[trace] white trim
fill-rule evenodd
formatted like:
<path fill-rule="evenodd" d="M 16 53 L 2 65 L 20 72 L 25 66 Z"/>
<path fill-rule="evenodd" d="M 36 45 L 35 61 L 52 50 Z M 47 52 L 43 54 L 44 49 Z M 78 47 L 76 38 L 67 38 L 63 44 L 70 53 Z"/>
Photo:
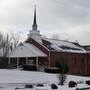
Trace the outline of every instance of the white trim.
<path fill-rule="evenodd" d="M 31 38 L 32 37 L 28 37 L 24 42 L 25 44 L 27 40 Z M 29 35 L 29 34 L 28 33 L 28 35 Z"/>
<path fill-rule="evenodd" d="M 22 44 L 24 43 L 20 43 L 16 48 L 13 49 L 11 53 L 10 52 L 8 58 L 14 51 L 15 53 L 15 51 L 20 45 L 21 44 Z"/>
<path fill-rule="evenodd" d="M 72 51 L 69 51 L 65 50 L 67 51 L 63 50 L 59 51 L 53 50 L 49 50 L 52 52 L 62 52 L 73 53 L 77 53 L 78 55 L 78 53 L 82 54 L 86 54 L 86 51 L 76 51 L 78 52 L 74 51 L 76 52 Z"/>
<path fill-rule="evenodd" d="M 35 40 L 35 39 L 31 37 L 33 40 L 34 40 L 39 44 L 45 48 L 46 50 L 50 51 L 50 50 L 40 43 Z"/>

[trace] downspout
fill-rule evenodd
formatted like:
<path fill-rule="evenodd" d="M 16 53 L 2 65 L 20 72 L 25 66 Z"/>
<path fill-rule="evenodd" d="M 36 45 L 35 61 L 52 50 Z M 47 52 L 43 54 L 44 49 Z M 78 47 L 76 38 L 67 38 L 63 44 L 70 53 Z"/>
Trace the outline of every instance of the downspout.
<path fill-rule="evenodd" d="M 87 75 L 87 63 L 88 59 L 87 56 L 88 58 L 88 53 L 86 53 L 85 58 L 85 75 Z"/>

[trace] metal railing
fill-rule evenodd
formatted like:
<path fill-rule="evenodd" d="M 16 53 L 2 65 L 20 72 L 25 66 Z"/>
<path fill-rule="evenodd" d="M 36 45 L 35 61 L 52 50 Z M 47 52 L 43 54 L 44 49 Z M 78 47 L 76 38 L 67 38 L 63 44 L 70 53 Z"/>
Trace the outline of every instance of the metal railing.
<path fill-rule="evenodd" d="M 21 65 L 13 64 L 14 65 L 10 65 L 9 64 L 8 69 L 22 69 L 24 65 L 27 65 L 25 64 Z M 38 65 L 38 68 L 37 66 L 38 71 L 44 72 L 45 68 L 47 68 L 47 66 L 43 65 Z M 35 64 L 26 64 L 28 65 L 35 66 Z"/>
<path fill-rule="evenodd" d="M 13 65 L 9 65 L 8 68 L 9 69 L 17 69 L 15 68 L 19 69 L 18 68 L 22 69 L 24 65 L 27 65 L 25 64 L 20 65 L 14 64 Z M 28 65 L 35 66 L 35 64 L 26 64 Z"/>
<path fill-rule="evenodd" d="M 14 64 L 13 65 L 9 65 L 8 68 L 9 69 L 14 69 L 19 68 L 23 68 L 24 65 L 25 65 L 27 64 L 20 65 Z"/>
<path fill-rule="evenodd" d="M 44 65 L 38 65 L 38 70 L 44 72 L 45 68 L 48 68 Z"/>

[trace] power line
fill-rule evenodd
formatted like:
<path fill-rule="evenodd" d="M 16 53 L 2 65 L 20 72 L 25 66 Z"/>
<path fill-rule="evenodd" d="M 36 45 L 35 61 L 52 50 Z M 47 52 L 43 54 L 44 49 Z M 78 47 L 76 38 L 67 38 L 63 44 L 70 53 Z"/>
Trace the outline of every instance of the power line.
<path fill-rule="evenodd" d="M 52 0 L 55 1 L 59 4 L 67 5 L 64 7 L 68 6 L 67 7 L 71 8 L 71 6 L 73 10 L 74 9 L 82 11 L 90 14 L 90 12 L 87 12 L 87 11 L 80 8 L 74 7 L 70 5 L 63 3 L 60 1 Z"/>
<path fill-rule="evenodd" d="M 84 3 L 84 5 L 81 3 L 73 0 L 69 0 L 72 2 L 85 7 L 88 8 L 90 8 L 90 7 L 86 7 Z"/>
<path fill-rule="evenodd" d="M 79 3 L 73 0 L 69 0 L 72 2 L 81 6 L 85 8 L 90 8 L 90 7 L 87 7 L 79 2 Z"/>
<path fill-rule="evenodd" d="M 76 7 L 74 7 L 70 5 L 64 3 L 60 1 L 54 0 L 50 0 L 52 1 L 65 7 L 67 7 L 76 11 L 78 10 L 80 12 L 84 12 L 86 14 L 90 14 L 90 12 L 87 11 L 83 9 Z"/>

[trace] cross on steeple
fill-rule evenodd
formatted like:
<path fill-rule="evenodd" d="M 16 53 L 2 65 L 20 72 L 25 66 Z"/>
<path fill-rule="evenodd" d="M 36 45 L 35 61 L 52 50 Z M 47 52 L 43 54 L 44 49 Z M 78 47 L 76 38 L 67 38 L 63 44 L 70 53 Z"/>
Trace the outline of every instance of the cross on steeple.
<path fill-rule="evenodd" d="M 32 30 L 37 30 L 37 26 L 36 17 L 36 6 L 35 4 L 34 13 L 34 22 L 33 20 Z"/>

